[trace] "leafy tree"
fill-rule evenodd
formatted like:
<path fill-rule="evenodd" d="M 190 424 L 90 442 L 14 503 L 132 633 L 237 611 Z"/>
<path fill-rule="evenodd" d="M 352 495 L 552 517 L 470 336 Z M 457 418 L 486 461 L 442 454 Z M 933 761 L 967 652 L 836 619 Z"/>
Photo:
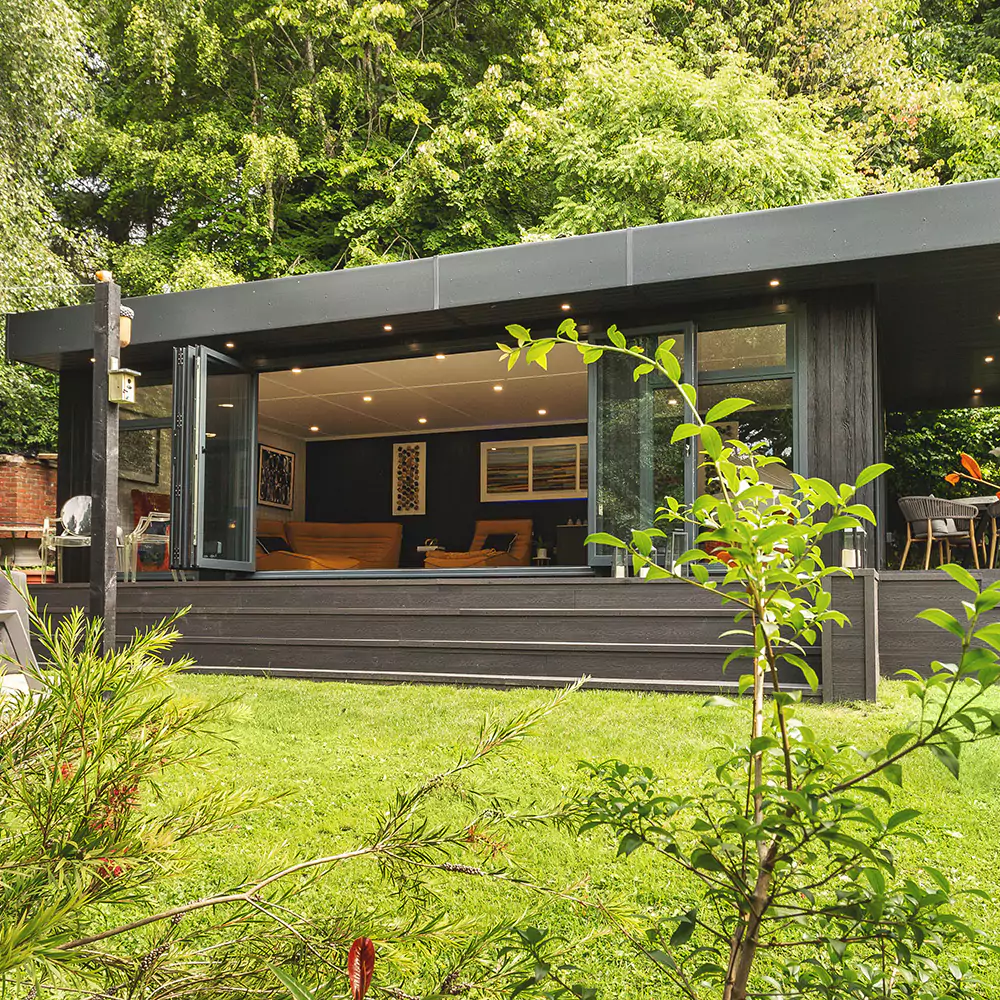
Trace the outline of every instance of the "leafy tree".
<path fill-rule="evenodd" d="M 85 111 L 87 95 L 83 28 L 72 6 L 63 0 L 40 0 L 27 4 L 0 0 L 0 217 L 0 313 L 31 309 L 75 300 L 79 266 L 88 256 L 89 243 L 65 228 L 49 199 L 44 179 L 55 174 L 69 175 L 67 149 L 74 118 Z M 50 449 L 56 444 L 56 377 L 5 362 L 3 333 L 0 329 L 0 450 Z"/>
<path fill-rule="evenodd" d="M 978 936 L 952 909 L 959 896 L 942 872 L 926 865 L 920 874 L 898 870 L 893 845 L 901 837 L 920 838 L 911 825 L 919 810 L 893 810 L 892 786 L 902 786 L 907 759 L 926 749 L 957 779 L 963 746 L 1000 735 L 1000 716 L 983 697 L 1000 677 L 1000 625 L 983 620 L 1000 602 L 1000 582 L 985 588 L 960 566 L 943 567 L 967 592 L 962 621 L 940 608 L 919 615 L 953 637 L 955 662 L 932 662 L 928 675 L 902 671 L 917 709 L 914 720 L 884 743 L 860 748 L 811 731 L 794 713 L 802 692 L 787 685 L 799 676 L 816 692 L 819 680 L 804 654 L 825 629 L 846 623 L 823 582 L 843 569 L 823 563 L 822 540 L 875 518 L 857 495 L 888 467 L 870 466 L 851 485 L 791 474 L 796 489 L 785 495 L 769 486 L 761 473 L 782 459 L 766 454 L 767 444 L 723 439 L 715 425 L 754 405 L 746 398 L 721 399 L 702 416 L 694 386 L 686 384 L 670 338 L 649 352 L 611 326 L 607 343 L 581 342 L 573 319 L 566 319 L 553 337 L 534 338 L 523 326 L 507 327 L 516 343 L 499 345 L 512 368 L 520 359 L 546 367 L 546 355 L 559 343 L 574 345 L 588 364 L 609 354 L 630 359 L 635 381 L 657 374 L 685 400 L 687 420 L 675 426 L 672 439 L 696 443 L 715 489 L 688 504 L 668 495 L 652 527 L 633 530 L 627 539 L 600 532 L 588 540 L 622 550 L 648 582 L 682 576 L 732 609 L 740 645 L 724 662 L 750 664 L 738 687 L 746 693 L 746 739 L 727 749 L 695 791 L 679 794 L 648 768 L 615 760 L 588 765 L 589 787 L 568 805 L 564 819 L 582 830 L 607 829 L 625 857 L 644 847 L 685 876 L 686 900 L 639 923 L 617 922 L 628 943 L 688 1000 L 793 997 L 935 1000 L 971 996 L 976 980 L 968 962 L 950 956 L 955 947 Z M 652 548 L 668 527 L 693 527 L 697 544 L 669 567 L 658 565 Z M 735 709 L 726 698 L 712 701 Z M 989 898 L 977 889 L 965 895 Z"/>

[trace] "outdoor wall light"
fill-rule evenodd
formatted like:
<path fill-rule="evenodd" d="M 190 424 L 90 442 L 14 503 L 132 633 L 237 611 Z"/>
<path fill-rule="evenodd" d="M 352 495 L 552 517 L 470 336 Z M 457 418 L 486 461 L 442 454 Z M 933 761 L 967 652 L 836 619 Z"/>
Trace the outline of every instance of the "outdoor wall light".
<path fill-rule="evenodd" d="M 231 341 L 227 341 L 224 345 L 226 349 L 234 349 L 235 347 L 235 343 Z"/>
<path fill-rule="evenodd" d="M 130 307 L 124 306 L 120 306 L 119 326 L 119 338 L 120 348 L 128 347 L 131 341 L 132 320 L 134 317 L 134 312 Z"/>
<path fill-rule="evenodd" d="M 392 332 L 393 328 L 391 324 L 384 324 L 382 329 L 386 332 Z"/>
<path fill-rule="evenodd" d="M 446 355 L 442 353 L 439 353 L 434 356 L 438 360 L 445 360 L 446 356 Z"/>
<path fill-rule="evenodd" d="M 974 388 L 973 393 L 975 395 L 979 395 L 982 393 L 982 389 L 977 387 L 978 388 Z"/>
<path fill-rule="evenodd" d="M 568 311 L 571 309 L 571 305 L 568 303 L 563 303 L 560 307 L 562 311 Z"/>
<path fill-rule="evenodd" d="M 769 282 L 769 286 L 773 288 L 779 287 L 781 283 L 779 279 L 773 277 Z"/>
<path fill-rule="evenodd" d="M 291 373 L 296 374 L 300 374 L 303 370 L 299 367 L 294 367 L 290 369 Z"/>

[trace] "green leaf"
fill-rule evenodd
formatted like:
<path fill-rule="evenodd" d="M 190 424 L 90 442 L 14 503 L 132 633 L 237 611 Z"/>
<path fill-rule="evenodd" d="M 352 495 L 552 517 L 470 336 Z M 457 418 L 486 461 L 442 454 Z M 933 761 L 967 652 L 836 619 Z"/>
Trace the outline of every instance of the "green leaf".
<path fill-rule="evenodd" d="M 303 985 L 294 977 L 279 968 L 272 966 L 268 966 L 274 974 L 288 990 L 293 1000 L 314 1000 L 314 996 L 312 992 Z"/>
<path fill-rule="evenodd" d="M 886 824 L 887 830 L 891 830 L 903 824 L 907 823 L 921 815 L 920 810 L 911 808 L 900 810 L 894 813 L 889 819 Z"/>
<path fill-rule="evenodd" d="M 642 376 L 650 373 L 655 369 L 655 365 L 648 363 L 643 363 L 636 367 L 633 372 L 633 381 L 637 382 Z"/>
<path fill-rule="evenodd" d="M 627 549 L 628 547 L 625 542 L 606 532 L 599 532 L 588 535 L 585 539 L 585 544 L 597 544 L 608 545 L 616 548 Z"/>
<path fill-rule="evenodd" d="M 722 452 L 722 439 L 717 429 L 710 425 L 705 425 L 699 429 L 703 448 L 706 453 L 713 461 L 717 461 L 720 457 Z"/>
<path fill-rule="evenodd" d="M 585 364 L 591 364 L 599 360 L 603 357 L 604 349 L 599 347 L 588 347 L 583 354 L 583 360 Z"/>
<path fill-rule="evenodd" d="M 947 747 L 940 745 L 930 744 L 929 749 L 938 760 L 950 771 L 954 778 L 958 779 L 959 775 L 959 761 L 957 756 Z"/>
<path fill-rule="evenodd" d="M 899 787 L 903 787 L 903 769 L 901 764 L 898 763 L 886 764 L 883 770 L 883 774 L 888 781 Z"/>
<path fill-rule="evenodd" d="M 619 844 L 617 855 L 619 856 L 623 855 L 628 856 L 644 843 L 644 839 L 639 835 L 630 831 L 622 839 Z"/>
<path fill-rule="evenodd" d="M 506 326 L 506 330 L 516 339 L 520 342 L 527 340 L 530 340 L 530 330 L 519 324 L 510 324 Z"/>
<path fill-rule="evenodd" d="M 685 398 L 688 404 L 692 410 L 696 410 L 697 394 L 695 387 L 687 383 L 680 383 L 678 387 L 680 391 Z"/>
<path fill-rule="evenodd" d="M 918 613 L 916 617 L 927 621 L 941 628 L 950 632 L 960 638 L 964 638 L 964 630 L 958 621 L 949 613 L 937 608 L 930 608 Z M 1000 630 L 1000 625 L 996 627 Z"/>
<path fill-rule="evenodd" d="M 866 485 L 886 472 L 891 470 L 893 466 L 886 463 L 877 463 L 867 467 L 861 471 L 855 481 L 855 488 L 859 489 Z"/>
<path fill-rule="evenodd" d="M 574 341 L 578 340 L 579 336 L 576 322 L 573 318 L 567 317 L 560 324 L 557 330 L 557 334 L 568 338 Z"/>
<path fill-rule="evenodd" d="M 979 594 L 980 590 L 979 584 L 966 569 L 957 564 L 949 563 L 940 566 L 940 569 L 947 574 L 958 583 L 975 594 Z"/>
<path fill-rule="evenodd" d="M 671 444 L 673 444 L 700 434 L 702 429 L 699 425 L 685 422 L 677 425 L 674 430 L 671 437 Z"/>
<path fill-rule="evenodd" d="M 713 423 L 724 419 L 733 413 L 750 406 L 754 405 L 753 401 L 739 397 L 732 397 L 723 400 L 711 407 L 704 419 L 706 423 Z"/>
<path fill-rule="evenodd" d="M 626 339 L 622 333 L 618 330 L 617 326 L 613 325 L 607 329 L 607 335 L 611 342 L 617 347 L 623 349 L 626 347 Z"/>

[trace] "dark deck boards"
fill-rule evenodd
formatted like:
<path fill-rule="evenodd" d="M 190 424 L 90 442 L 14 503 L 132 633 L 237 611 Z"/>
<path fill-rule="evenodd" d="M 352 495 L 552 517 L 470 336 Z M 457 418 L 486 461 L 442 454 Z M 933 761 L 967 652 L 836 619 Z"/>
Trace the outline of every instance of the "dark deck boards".
<path fill-rule="evenodd" d="M 192 606 L 181 625 L 183 638 L 174 651 L 193 657 L 198 671 L 363 681 L 555 686 L 587 674 L 593 687 L 670 691 L 713 691 L 734 689 L 740 671 L 736 666 L 724 677 L 721 664 L 736 642 L 718 637 L 731 626 L 731 613 L 714 597 L 682 583 L 608 579 L 582 576 L 557 578 L 361 579 L 171 583 L 162 581 L 119 587 L 119 639 L 183 606 Z M 41 602 L 57 615 L 86 600 L 86 587 L 68 584 L 34 588 Z M 811 657 L 819 671 L 819 649 Z"/>

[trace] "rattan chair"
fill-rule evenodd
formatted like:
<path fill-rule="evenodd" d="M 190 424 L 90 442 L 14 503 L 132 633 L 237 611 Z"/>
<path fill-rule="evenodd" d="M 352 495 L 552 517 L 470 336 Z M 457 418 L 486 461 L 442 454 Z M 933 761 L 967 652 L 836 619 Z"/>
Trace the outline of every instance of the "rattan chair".
<path fill-rule="evenodd" d="M 990 530 L 990 541 L 988 559 L 986 566 L 991 569 L 995 567 L 995 558 L 998 542 L 998 534 L 1000 534 L 1000 529 L 998 529 L 998 520 L 1000 520 L 1000 499 L 983 510 L 983 517 L 989 520 Z M 985 528 L 984 530 L 984 542 L 985 540 Z"/>
<path fill-rule="evenodd" d="M 932 548 L 936 541 L 939 545 L 939 555 L 942 562 L 950 561 L 950 546 L 970 544 L 974 566 L 980 568 L 975 526 L 979 511 L 974 505 L 933 497 L 899 497 L 898 504 L 907 524 L 906 542 L 899 570 L 904 568 L 911 545 L 915 542 L 926 542 L 924 569 L 929 569 Z"/>

